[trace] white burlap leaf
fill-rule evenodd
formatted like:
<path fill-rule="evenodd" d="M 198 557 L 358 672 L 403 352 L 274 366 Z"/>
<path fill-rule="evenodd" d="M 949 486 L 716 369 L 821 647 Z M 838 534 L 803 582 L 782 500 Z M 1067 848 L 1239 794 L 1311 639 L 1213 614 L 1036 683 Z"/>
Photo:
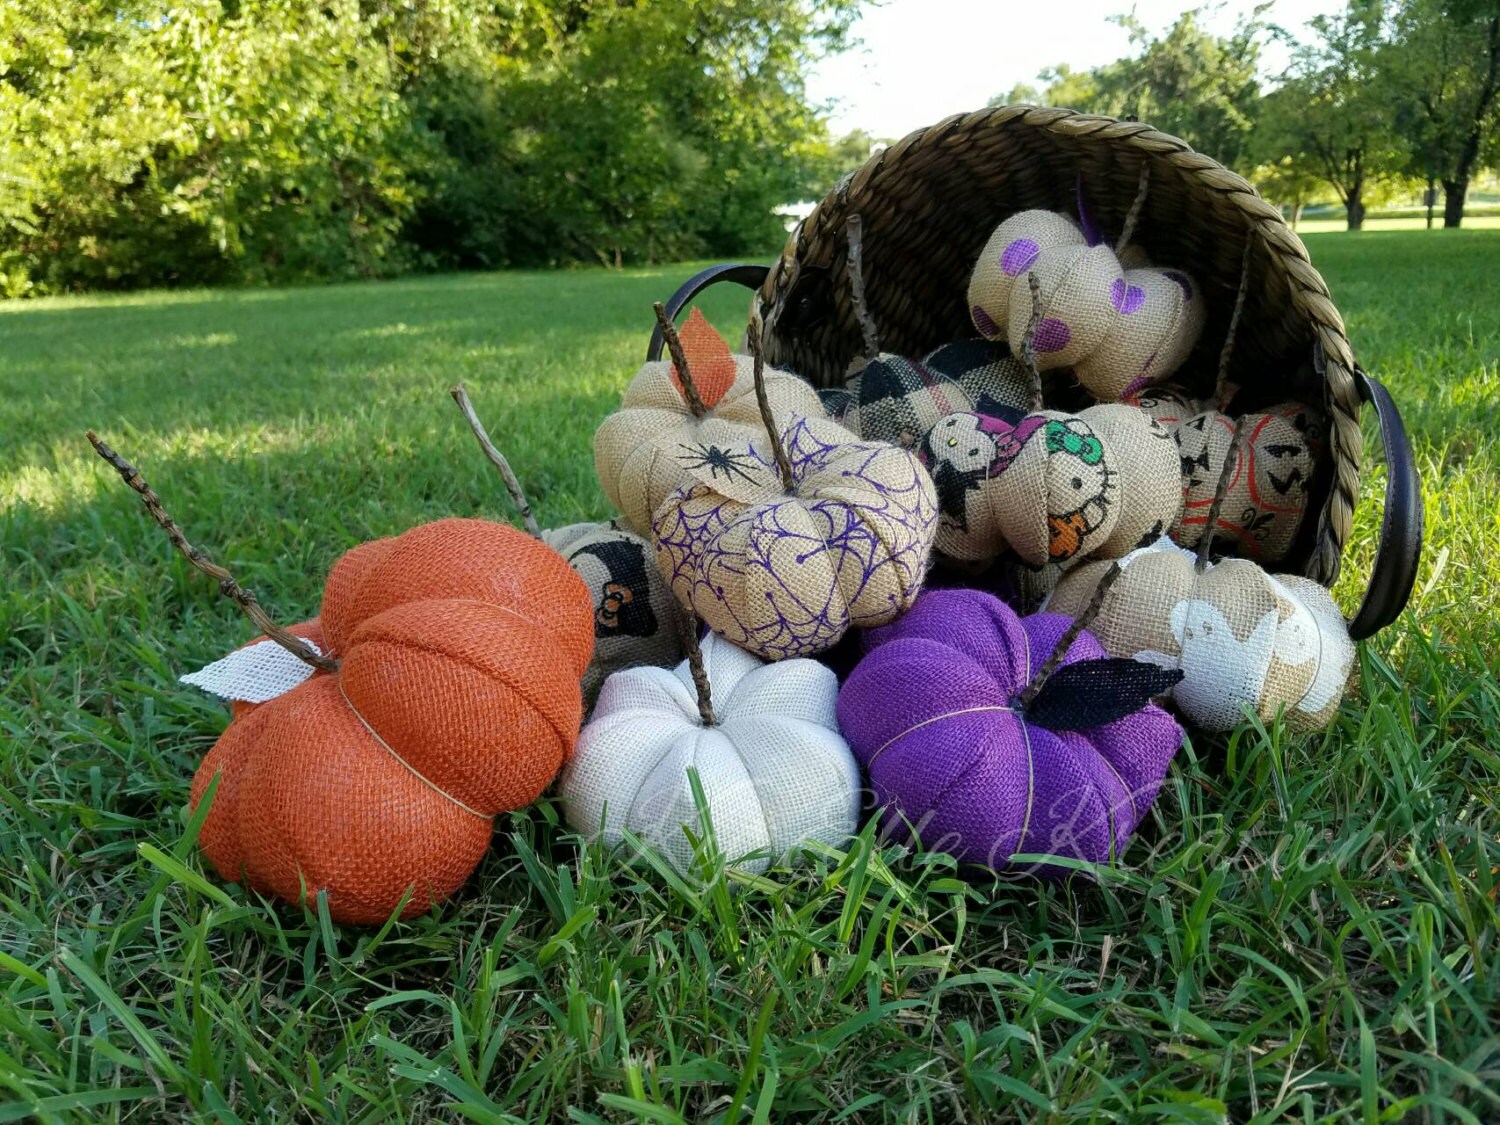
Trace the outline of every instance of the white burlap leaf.
<path fill-rule="evenodd" d="M 265 640 L 244 647 L 196 671 L 180 676 L 180 682 L 200 688 L 225 700 L 253 703 L 264 703 L 296 687 L 311 677 L 315 669 L 274 641 Z M 303 642 L 321 656 L 321 650 L 305 638 Z"/>

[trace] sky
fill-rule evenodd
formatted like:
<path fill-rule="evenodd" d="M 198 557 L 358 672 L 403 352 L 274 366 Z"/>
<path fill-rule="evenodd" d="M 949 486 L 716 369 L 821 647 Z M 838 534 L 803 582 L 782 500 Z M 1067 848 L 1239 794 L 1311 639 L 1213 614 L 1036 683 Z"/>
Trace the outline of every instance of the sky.
<path fill-rule="evenodd" d="M 875 137 L 896 138 L 954 113 L 975 110 L 1020 82 L 1034 83 L 1039 69 L 1064 62 L 1079 71 L 1131 54 L 1127 32 L 1107 19 L 1132 9 L 1151 32 L 1165 31 L 1192 0 L 1067 0 L 886 0 L 865 10 L 853 29 L 862 46 L 820 63 L 809 80 L 809 92 L 815 100 L 835 103 L 830 125 L 836 136 L 859 127 Z M 1276 0 L 1265 18 L 1298 33 L 1313 16 L 1341 10 L 1345 0 Z M 1205 21 L 1214 31 L 1229 31 L 1238 17 L 1253 10 L 1256 0 L 1225 0 Z M 1263 54 L 1263 67 L 1272 72 L 1284 65 L 1285 53 L 1272 43 Z"/>

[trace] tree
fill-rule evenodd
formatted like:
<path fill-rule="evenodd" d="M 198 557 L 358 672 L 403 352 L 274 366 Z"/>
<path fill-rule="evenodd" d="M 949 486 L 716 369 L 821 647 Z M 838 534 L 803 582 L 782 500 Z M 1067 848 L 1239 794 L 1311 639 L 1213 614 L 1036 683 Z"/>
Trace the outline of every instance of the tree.
<path fill-rule="evenodd" d="M 1487 139 L 1496 132 L 1497 100 L 1500 96 L 1500 0 L 1403 0 L 1391 20 L 1391 40 L 1381 57 L 1381 72 L 1396 95 L 1396 114 L 1411 142 L 1412 169 L 1432 186 L 1440 182 L 1444 191 L 1444 226 L 1460 227 L 1470 182 L 1484 155 Z"/>
<path fill-rule="evenodd" d="M 1368 187 L 1376 180 L 1399 172 L 1408 159 L 1395 128 L 1389 100 L 1379 78 L 1377 59 L 1383 42 L 1379 0 L 1353 0 L 1341 15 L 1316 17 L 1311 23 L 1314 39 L 1295 44 L 1291 64 L 1278 89 L 1264 99 L 1261 117 L 1262 136 L 1257 143 L 1262 152 L 1279 152 L 1308 163 L 1337 193 L 1345 207 L 1349 231 L 1362 229 Z"/>
<path fill-rule="evenodd" d="M 1042 71 L 1038 78 L 1046 85 L 1040 96 L 1041 102 L 1116 116 L 1137 118 L 1178 136 L 1227 165 L 1246 168 L 1251 133 L 1259 97 L 1256 69 L 1263 26 L 1260 19 L 1263 9 L 1258 8 L 1227 37 L 1212 36 L 1199 24 L 1204 8 L 1184 12 L 1165 34 L 1155 38 L 1133 15 L 1116 18 L 1129 32 L 1138 54 L 1080 73 L 1063 64 Z M 1030 87 L 1018 86 L 1009 97 L 1036 92 Z"/>

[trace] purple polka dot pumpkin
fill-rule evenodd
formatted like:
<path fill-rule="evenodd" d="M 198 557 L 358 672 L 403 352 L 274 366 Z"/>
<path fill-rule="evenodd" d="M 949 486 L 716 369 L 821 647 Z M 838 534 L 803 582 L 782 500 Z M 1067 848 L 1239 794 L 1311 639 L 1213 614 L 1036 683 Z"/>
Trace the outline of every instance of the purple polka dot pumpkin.
<path fill-rule="evenodd" d="M 1045 855 L 1102 864 L 1120 853 L 1151 806 L 1183 734 L 1175 720 L 1148 699 L 1168 690 L 1181 674 L 1131 660 L 1110 660 L 1094 637 L 1080 632 L 1058 669 L 1024 710 L 1016 699 L 1067 629 L 1071 618 L 1046 613 L 1020 618 L 994 596 L 975 590 L 929 590 L 900 620 L 865 634 L 865 654 L 843 685 L 838 702 L 838 723 L 885 809 L 885 831 L 896 836 L 914 836 L 920 847 L 995 869 L 1013 866 L 1011 857 Z"/>

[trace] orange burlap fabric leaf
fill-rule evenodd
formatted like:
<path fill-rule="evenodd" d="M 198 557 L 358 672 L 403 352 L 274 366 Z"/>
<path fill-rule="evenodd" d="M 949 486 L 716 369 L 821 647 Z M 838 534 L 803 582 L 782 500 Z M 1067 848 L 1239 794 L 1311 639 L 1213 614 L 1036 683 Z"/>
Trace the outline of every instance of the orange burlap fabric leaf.
<path fill-rule="evenodd" d="M 332 916 L 343 923 L 383 922 L 410 890 L 403 917 L 425 911 L 462 885 L 489 847 L 494 815 L 534 801 L 570 755 L 581 721 L 580 680 L 593 653 L 593 605 L 586 587 L 560 555 L 511 527 L 474 520 L 443 520 L 353 549 L 331 570 L 319 619 L 325 647 L 343 661 L 338 674 L 317 676 L 265 704 L 240 711 L 196 772 L 192 792 L 195 807 L 216 773 L 220 783 L 199 842 L 221 876 L 293 902 L 326 890 Z"/>
<path fill-rule="evenodd" d="M 735 380 L 737 369 L 729 347 L 709 323 L 701 311 L 695 305 L 679 334 L 683 349 L 694 383 L 705 406 L 711 409 L 719 402 Z M 673 381 L 680 393 L 684 391 L 680 375 L 673 365 Z"/>

